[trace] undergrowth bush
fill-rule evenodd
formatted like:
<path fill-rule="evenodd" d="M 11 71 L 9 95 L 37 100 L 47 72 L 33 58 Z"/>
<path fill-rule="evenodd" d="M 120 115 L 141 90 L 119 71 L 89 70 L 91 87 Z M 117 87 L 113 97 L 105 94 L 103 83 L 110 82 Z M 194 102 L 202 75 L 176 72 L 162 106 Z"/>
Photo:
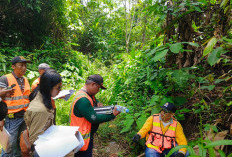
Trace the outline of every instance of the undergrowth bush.
<path fill-rule="evenodd" d="M 204 124 L 210 124 L 223 110 L 229 113 L 231 106 L 231 94 L 228 94 L 232 85 L 222 87 L 222 83 L 227 83 L 230 77 L 220 77 L 208 74 L 206 75 L 198 72 L 202 70 L 200 66 L 177 69 L 176 66 L 165 68 L 165 57 L 154 60 L 154 58 L 148 57 L 147 53 L 151 51 L 137 51 L 133 50 L 130 54 L 122 53 L 115 57 L 121 59 L 105 67 L 105 62 L 97 58 L 91 59 L 93 57 L 84 55 L 80 52 L 72 50 L 69 46 L 63 44 L 55 46 L 48 44 L 43 47 L 47 49 L 33 50 L 32 52 L 26 51 L 19 47 L 0 47 L 1 68 L 0 75 L 12 72 L 10 60 L 15 56 L 23 56 L 32 61 L 32 64 L 28 64 L 28 69 L 26 74 L 31 84 L 39 75 L 37 67 L 41 63 L 45 62 L 60 73 L 63 79 L 63 89 L 73 89 L 77 91 L 84 86 L 85 81 L 88 76 L 94 74 L 99 74 L 103 76 L 104 80 L 104 84 L 108 90 L 101 90 L 96 96 L 104 105 L 120 105 L 125 106 L 131 111 L 126 114 L 121 114 L 112 122 L 106 123 L 100 127 L 98 134 L 103 137 L 107 136 L 116 141 L 125 140 L 134 154 L 138 154 L 138 152 L 143 150 L 144 142 L 146 141 L 141 141 L 140 146 L 134 146 L 131 141 L 134 134 L 141 128 L 148 117 L 153 114 L 159 112 L 160 106 L 167 102 L 171 102 L 177 105 L 176 118 L 181 121 L 185 119 L 186 113 L 191 114 L 196 114 L 200 113 L 205 116 Z M 56 120 L 58 125 L 68 125 L 70 108 L 74 94 L 67 102 L 63 100 L 56 100 L 57 112 L 57 116 Z M 217 92 L 221 94 L 220 98 L 213 94 Z M 195 102 L 191 105 L 189 101 Z"/>

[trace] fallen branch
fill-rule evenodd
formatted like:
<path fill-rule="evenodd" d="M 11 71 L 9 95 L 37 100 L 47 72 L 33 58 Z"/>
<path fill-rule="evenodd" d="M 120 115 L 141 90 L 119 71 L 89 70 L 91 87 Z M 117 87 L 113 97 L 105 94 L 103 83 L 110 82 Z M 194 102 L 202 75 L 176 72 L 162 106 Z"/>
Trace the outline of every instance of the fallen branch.
<path fill-rule="evenodd" d="M 145 153 L 143 153 L 138 156 L 136 157 L 141 157 L 145 156 Z"/>

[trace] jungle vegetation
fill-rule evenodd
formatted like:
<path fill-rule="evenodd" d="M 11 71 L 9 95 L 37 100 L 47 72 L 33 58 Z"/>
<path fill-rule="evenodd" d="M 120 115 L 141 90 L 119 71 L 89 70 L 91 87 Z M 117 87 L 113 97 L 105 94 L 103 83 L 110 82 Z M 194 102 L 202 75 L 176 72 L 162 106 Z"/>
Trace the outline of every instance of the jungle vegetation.
<path fill-rule="evenodd" d="M 232 59 L 232 0 L 99 0 L 1 0 L 0 5 L 0 70 L 1 76 L 12 71 L 10 60 L 15 56 L 19 55 L 31 60 L 32 64 L 28 65 L 27 76 L 31 83 L 39 76 L 37 68 L 40 63 L 46 62 L 63 76 L 63 89 L 81 89 L 88 75 L 99 73 L 104 77 L 104 83 L 107 87 L 106 91 L 101 91 L 96 97 L 106 105 L 117 104 L 128 107 L 130 111 L 128 114 L 122 114 L 114 121 L 101 125 L 96 135 L 101 144 L 98 145 L 96 156 L 111 156 L 103 150 L 109 141 L 114 141 L 125 148 L 117 153 L 118 156 L 135 156 L 144 152 L 144 142 L 142 139 L 139 146 L 132 143 L 132 137 L 142 126 L 147 118 L 152 114 L 159 112 L 159 107 L 168 101 L 177 105 L 178 109 L 175 115 L 182 125 L 189 142 L 189 152 L 193 151 L 198 145 L 198 156 L 226 156 L 232 153 L 231 141 L 232 137 Z M 69 113 L 72 97 L 69 101 L 57 100 L 57 125 L 68 125 Z M 218 134 L 224 132 L 221 141 L 214 142 Z"/>

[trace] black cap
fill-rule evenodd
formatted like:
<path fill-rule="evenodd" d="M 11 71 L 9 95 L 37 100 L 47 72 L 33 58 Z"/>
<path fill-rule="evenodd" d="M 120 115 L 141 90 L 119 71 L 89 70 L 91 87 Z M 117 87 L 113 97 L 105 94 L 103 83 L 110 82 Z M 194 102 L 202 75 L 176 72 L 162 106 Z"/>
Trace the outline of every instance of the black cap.
<path fill-rule="evenodd" d="M 102 76 L 99 75 L 99 74 L 95 74 L 90 76 L 86 79 L 89 80 L 90 80 L 98 84 L 99 84 L 102 89 L 106 89 L 107 88 L 103 86 L 103 80 Z"/>
<path fill-rule="evenodd" d="M 174 104 L 168 102 L 166 103 L 162 106 L 160 107 L 163 109 L 171 112 L 174 113 L 176 112 L 176 108 Z"/>
<path fill-rule="evenodd" d="M 11 62 L 12 62 L 12 64 L 23 62 L 27 63 L 31 63 L 32 62 L 27 60 L 22 56 L 17 56 L 13 58 Z"/>

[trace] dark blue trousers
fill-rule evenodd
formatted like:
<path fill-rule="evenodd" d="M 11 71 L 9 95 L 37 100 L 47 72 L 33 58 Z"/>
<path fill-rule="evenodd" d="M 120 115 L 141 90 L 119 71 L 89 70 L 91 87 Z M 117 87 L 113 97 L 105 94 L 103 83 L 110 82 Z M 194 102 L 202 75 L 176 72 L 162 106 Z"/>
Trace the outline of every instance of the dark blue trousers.
<path fill-rule="evenodd" d="M 93 143 L 93 137 L 90 137 L 90 142 L 87 150 L 85 151 L 80 151 L 76 153 L 75 153 L 74 157 L 92 157 Z"/>

